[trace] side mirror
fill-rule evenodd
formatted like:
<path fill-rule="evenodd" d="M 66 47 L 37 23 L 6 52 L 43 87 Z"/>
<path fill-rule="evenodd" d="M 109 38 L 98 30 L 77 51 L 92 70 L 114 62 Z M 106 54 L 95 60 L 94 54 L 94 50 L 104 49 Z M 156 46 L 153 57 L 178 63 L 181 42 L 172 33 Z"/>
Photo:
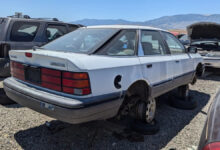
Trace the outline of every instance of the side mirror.
<path fill-rule="evenodd" d="M 197 51 L 197 47 L 188 47 L 187 50 L 188 53 L 197 53 L 198 49 Z"/>

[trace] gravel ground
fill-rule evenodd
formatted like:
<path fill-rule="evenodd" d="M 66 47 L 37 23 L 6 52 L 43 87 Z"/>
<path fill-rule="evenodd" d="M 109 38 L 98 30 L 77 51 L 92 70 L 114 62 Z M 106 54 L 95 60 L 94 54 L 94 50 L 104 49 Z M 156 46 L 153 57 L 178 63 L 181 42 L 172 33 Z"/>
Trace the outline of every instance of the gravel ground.
<path fill-rule="evenodd" d="M 200 135 L 204 124 L 209 106 L 220 84 L 220 76 L 215 75 L 211 75 L 203 79 L 199 79 L 196 85 L 190 87 L 191 91 L 190 92 L 192 98 L 198 100 L 199 104 L 197 108 L 193 110 L 181 110 L 170 107 L 165 98 L 159 98 L 157 105 L 158 110 L 156 118 L 160 124 L 160 131 L 155 135 L 145 135 L 145 136 L 129 131 L 122 131 L 124 128 L 120 125 L 111 121 L 101 121 L 78 125 L 73 125 L 61 122 L 40 114 L 29 109 L 16 104 L 8 106 L 0 106 L 0 150 L 11 149 L 25 149 L 27 150 L 32 149 L 36 150 L 43 149 L 72 149 L 76 150 L 81 149 L 122 149 L 155 150 L 162 149 L 167 150 L 171 149 L 182 150 L 195 149 L 198 144 Z"/>

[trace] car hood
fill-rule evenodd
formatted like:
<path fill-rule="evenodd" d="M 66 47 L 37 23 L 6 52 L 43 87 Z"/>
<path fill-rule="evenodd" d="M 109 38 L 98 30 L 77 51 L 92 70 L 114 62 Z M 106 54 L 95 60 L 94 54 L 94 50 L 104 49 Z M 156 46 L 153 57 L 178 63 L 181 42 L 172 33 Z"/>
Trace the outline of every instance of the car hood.
<path fill-rule="evenodd" d="M 199 22 L 201 23 L 196 23 L 191 25 L 187 27 L 187 31 L 189 38 L 192 41 L 190 42 L 195 41 L 212 40 L 220 40 L 220 24 L 208 22 Z"/>

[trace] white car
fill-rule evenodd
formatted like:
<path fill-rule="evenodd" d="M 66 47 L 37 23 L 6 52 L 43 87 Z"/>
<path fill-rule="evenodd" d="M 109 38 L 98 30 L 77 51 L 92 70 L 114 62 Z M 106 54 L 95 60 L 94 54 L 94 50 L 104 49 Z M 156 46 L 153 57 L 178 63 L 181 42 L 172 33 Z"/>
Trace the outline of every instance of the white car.
<path fill-rule="evenodd" d="M 198 54 L 188 52 L 175 36 L 166 31 L 159 29 L 143 26 L 113 25 L 115 26 L 93 26 L 80 28 L 38 49 L 25 51 L 10 51 L 11 67 L 11 72 L 12 76 L 4 80 L 4 88 L 8 97 L 20 104 L 28 107 L 34 110 L 65 122 L 76 124 L 96 120 L 108 119 L 117 115 L 132 114 L 133 117 L 146 121 L 148 123 L 152 122 L 155 116 L 156 106 L 155 98 L 176 88 L 186 86 L 190 83 L 194 83 L 197 75 L 201 75 L 203 71 L 203 62 L 202 57 Z M 193 52 L 193 47 L 188 49 Z M 185 94 L 187 94 L 187 90 L 184 90 Z"/>

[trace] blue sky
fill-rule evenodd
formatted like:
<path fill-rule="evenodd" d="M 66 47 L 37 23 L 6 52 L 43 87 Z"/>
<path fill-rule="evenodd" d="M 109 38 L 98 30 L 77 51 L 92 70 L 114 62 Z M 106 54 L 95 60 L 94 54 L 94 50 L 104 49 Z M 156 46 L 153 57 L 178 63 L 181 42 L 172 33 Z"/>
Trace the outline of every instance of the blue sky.
<path fill-rule="evenodd" d="M 203 14 L 220 14 L 220 0 L 157 0 L 2 0 L 0 7 L 0 16 L 2 17 L 11 15 L 15 12 L 23 12 L 23 14 L 27 14 L 33 17 L 56 17 L 61 20 L 71 22 L 69 21 L 73 21 L 86 18 L 93 19 L 122 19 L 134 21 L 144 21 L 164 16 L 179 14 L 186 14 L 190 13 Z"/>

